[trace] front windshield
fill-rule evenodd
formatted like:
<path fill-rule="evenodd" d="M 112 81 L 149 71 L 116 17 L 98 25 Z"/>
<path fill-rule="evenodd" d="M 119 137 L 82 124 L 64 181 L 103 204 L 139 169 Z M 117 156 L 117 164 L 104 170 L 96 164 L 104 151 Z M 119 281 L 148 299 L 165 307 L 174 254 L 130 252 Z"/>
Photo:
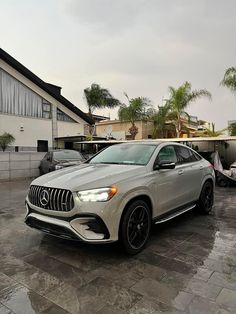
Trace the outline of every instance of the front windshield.
<path fill-rule="evenodd" d="M 88 162 L 90 163 L 94 163 L 115 164 L 125 164 L 142 165 L 146 165 L 149 161 L 153 153 L 156 148 L 156 145 L 146 144 L 123 144 L 119 145 L 113 145 L 102 151 Z"/>
<path fill-rule="evenodd" d="M 57 160 L 83 160 L 83 158 L 79 152 L 71 150 L 58 150 L 60 151 L 53 152 L 54 159 Z"/>

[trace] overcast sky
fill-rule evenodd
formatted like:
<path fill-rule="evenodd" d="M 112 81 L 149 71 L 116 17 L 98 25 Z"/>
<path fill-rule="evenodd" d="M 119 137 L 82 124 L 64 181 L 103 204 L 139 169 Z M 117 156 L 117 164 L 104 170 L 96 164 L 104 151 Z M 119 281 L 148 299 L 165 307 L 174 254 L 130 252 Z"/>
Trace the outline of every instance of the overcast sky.
<path fill-rule="evenodd" d="M 188 112 L 208 121 L 216 123 L 216 129 L 226 128 L 227 121 L 236 119 L 236 97 L 226 88 L 219 86 L 226 68 L 232 66 L 236 66 L 236 43 L 235 39 L 236 29 L 236 0 L 94 0 L 0 0 L 0 46 L 43 80 L 57 85 L 62 86 L 62 94 L 81 109 L 87 111 L 83 94 L 83 89 L 95 82 L 106 88 L 121 101 L 125 102 L 124 92 L 128 93 L 129 97 L 145 96 L 151 99 L 154 106 L 161 105 L 164 98 L 168 97 L 168 86 L 178 87 L 185 81 L 191 82 L 194 89 L 205 88 L 211 92 L 213 97 L 212 101 L 205 99 L 200 100 L 190 105 Z M 94 113 L 108 115 L 109 109 Z M 116 109 L 110 112 L 112 118 L 116 118 Z"/>

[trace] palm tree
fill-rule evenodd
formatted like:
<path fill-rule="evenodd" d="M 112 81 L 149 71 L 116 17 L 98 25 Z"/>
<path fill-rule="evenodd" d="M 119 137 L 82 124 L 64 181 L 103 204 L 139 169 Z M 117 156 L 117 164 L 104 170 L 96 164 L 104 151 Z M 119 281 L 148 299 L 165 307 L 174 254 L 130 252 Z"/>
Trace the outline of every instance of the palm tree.
<path fill-rule="evenodd" d="M 88 108 L 89 114 L 89 115 L 92 119 L 92 113 L 95 109 L 112 108 L 119 106 L 120 104 L 119 100 L 113 97 L 107 89 L 102 88 L 97 84 L 93 83 L 89 88 L 84 89 L 84 92 Z"/>
<path fill-rule="evenodd" d="M 225 131 L 229 129 L 227 128 L 221 130 L 217 130 L 216 132 L 215 128 L 215 124 L 213 122 L 211 125 L 211 128 L 206 128 L 202 131 L 199 131 L 195 133 L 195 135 L 205 137 L 217 137 L 224 134 Z"/>
<path fill-rule="evenodd" d="M 152 118 L 154 126 L 153 134 L 153 138 L 158 138 L 156 137 L 163 138 L 164 136 L 164 132 L 167 128 L 166 121 L 168 120 L 170 108 L 169 104 L 168 103 L 163 106 L 158 106 L 158 111 L 153 114 Z"/>
<path fill-rule="evenodd" d="M 226 69 L 223 80 L 221 81 L 221 85 L 226 87 L 230 89 L 233 93 L 236 93 L 236 67 L 231 67 L 227 69 Z"/>
<path fill-rule="evenodd" d="M 140 120 L 145 119 L 149 117 L 150 111 L 147 110 L 150 105 L 150 100 L 147 98 L 143 97 L 139 97 L 131 99 L 130 100 L 127 94 L 125 94 L 129 102 L 128 106 L 124 104 L 120 106 L 118 113 L 119 119 L 122 121 L 126 121 L 131 123 L 131 128 L 130 126 L 129 131 L 131 135 L 131 138 L 133 141 L 138 133 L 138 129 L 136 125 L 135 124 L 136 121 Z"/>
<path fill-rule="evenodd" d="M 189 118 L 189 116 L 185 111 L 191 102 L 195 101 L 199 98 L 203 97 L 207 97 L 211 100 L 211 94 L 206 89 L 194 90 L 192 92 L 192 87 L 190 83 L 186 82 L 178 88 L 170 87 L 169 86 L 169 91 L 170 95 L 169 100 L 166 102 L 169 104 L 170 108 L 170 118 L 172 119 L 175 126 L 176 132 L 177 137 L 180 137 L 181 132 L 183 129 L 182 117 L 185 115 Z"/>
<path fill-rule="evenodd" d="M 229 127 L 230 136 L 236 136 L 236 122 L 232 123 L 231 123 Z"/>

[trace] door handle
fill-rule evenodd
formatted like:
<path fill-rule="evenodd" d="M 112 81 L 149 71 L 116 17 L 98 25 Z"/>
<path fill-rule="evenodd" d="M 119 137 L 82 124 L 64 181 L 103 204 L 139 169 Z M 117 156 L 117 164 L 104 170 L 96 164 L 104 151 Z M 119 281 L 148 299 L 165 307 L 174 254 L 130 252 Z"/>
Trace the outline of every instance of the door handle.
<path fill-rule="evenodd" d="M 203 170 L 204 166 L 202 164 L 200 167 L 200 170 Z"/>
<path fill-rule="evenodd" d="M 180 175 L 184 173 L 184 171 L 183 170 L 179 170 L 178 173 Z"/>

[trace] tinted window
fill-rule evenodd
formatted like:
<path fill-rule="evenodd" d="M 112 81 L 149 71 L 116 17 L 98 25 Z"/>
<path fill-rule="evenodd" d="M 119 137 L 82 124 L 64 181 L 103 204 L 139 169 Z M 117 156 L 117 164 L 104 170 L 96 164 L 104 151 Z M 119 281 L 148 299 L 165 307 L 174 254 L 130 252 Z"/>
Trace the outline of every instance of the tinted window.
<path fill-rule="evenodd" d="M 158 155 L 155 163 L 158 163 L 163 160 L 168 161 L 175 162 L 176 164 L 177 160 L 176 153 L 174 147 L 172 146 L 167 146 L 163 147 L 160 151 Z"/>
<path fill-rule="evenodd" d="M 178 164 L 188 163 L 190 162 L 194 162 L 200 160 L 198 156 L 198 159 L 195 153 L 189 149 L 185 147 L 179 146 L 175 146 L 175 149 L 177 154 L 177 158 Z"/>
<path fill-rule="evenodd" d="M 201 160 L 202 158 L 200 155 L 194 152 L 193 153 L 197 161 Z"/>
<path fill-rule="evenodd" d="M 92 163 L 96 163 L 115 164 L 126 164 L 145 165 L 148 163 L 153 153 L 156 148 L 156 145 L 152 145 L 144 144 L 146 145 L 136 144 L 123 144 L 119 145 L 114 145 L 109 147 L 102 151 L 88 162 Z"/>

